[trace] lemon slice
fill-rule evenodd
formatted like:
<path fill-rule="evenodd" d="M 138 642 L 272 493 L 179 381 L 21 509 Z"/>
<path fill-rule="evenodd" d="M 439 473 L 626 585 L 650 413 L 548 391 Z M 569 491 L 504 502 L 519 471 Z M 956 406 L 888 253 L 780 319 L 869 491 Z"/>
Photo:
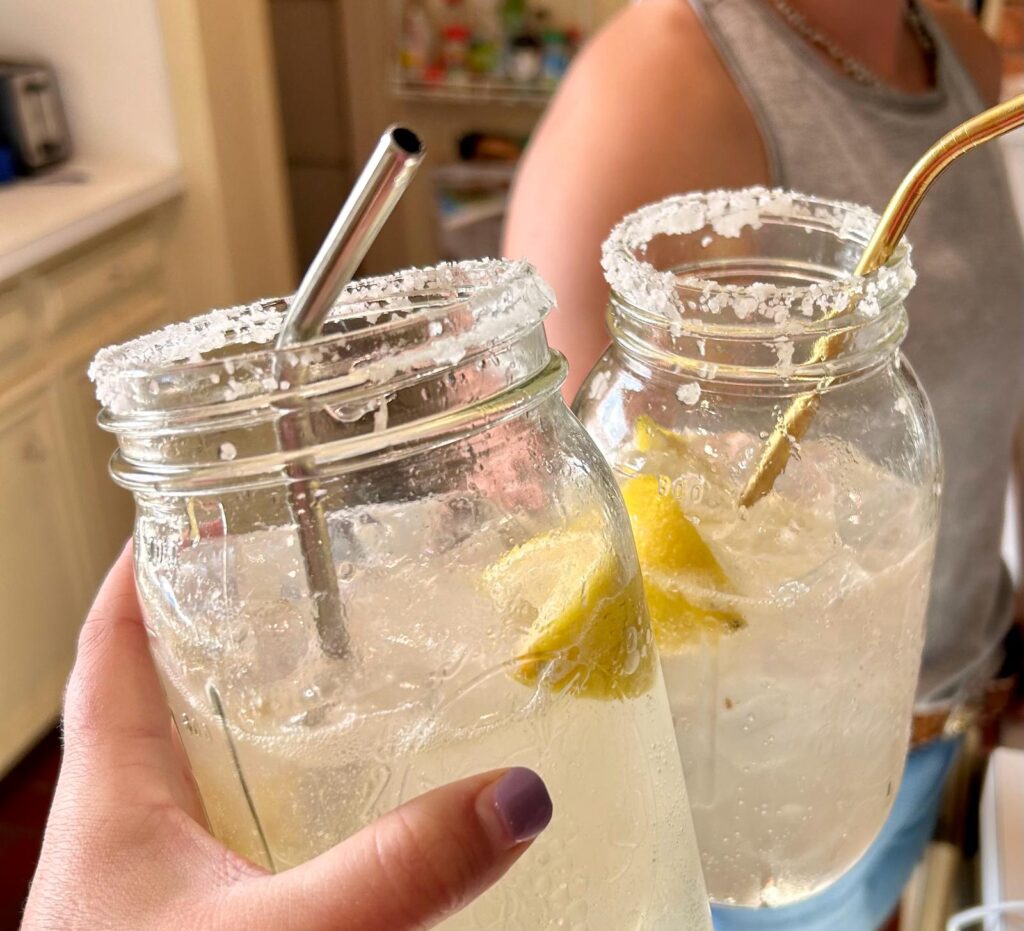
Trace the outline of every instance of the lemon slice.
<path fill-rule="evenodd" d="M 656 641 L 664 652 L 678 650 L 703 632 L 727 632 L 743 627 L 746 622 L 728 603 L 731 584 L 711 551 L 674 496 L 660 493 L 658 477 L 644 474 L 629 480 L 622 488 L 644 577 L 644 587 Z M 681 590 L 680 581 L 687 588 L 686 595 Z"/>
<path fill-rule="evenodd" d="M 511 550 L 484 572 L 484 579 L 500 609 L 511 616 L 523 618 L 530 626 L 520 645 L 513 674 L 520 682 L 588 698 L 609 700 L 641 695 L 653 685 L 656 659 L 639 576 L 624 581 L 620 562 L 599 530 L 569 529 L 544 533 Z"/>

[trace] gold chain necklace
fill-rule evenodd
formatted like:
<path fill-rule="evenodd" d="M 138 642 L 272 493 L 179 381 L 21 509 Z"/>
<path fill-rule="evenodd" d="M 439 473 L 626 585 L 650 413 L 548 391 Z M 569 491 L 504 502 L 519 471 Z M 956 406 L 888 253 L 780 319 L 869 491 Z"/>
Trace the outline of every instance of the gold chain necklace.
<path fill-rule="evenodd" d="M 885 89 L 889 86 L 861 62 L 843 50 L 837 43 L 809 24 L 805 17 L 785 0 L 770 0 L 773 6 L 792 29 L 807 42 L 826 53 L 848 77 L 861 84 L 876 89 Z M 932 79 L 935 77 L 936 43 L 930 34 L 915 0 L 910 0 L 905 9 L 906 21 L 925 55 Z"/>

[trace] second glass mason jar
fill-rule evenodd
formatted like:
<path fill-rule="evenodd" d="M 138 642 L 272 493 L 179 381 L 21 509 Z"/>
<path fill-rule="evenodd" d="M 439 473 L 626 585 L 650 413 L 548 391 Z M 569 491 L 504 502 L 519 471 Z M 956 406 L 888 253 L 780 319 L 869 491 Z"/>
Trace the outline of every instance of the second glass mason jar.
<path fill-rule="evenodd" d="M 608 317 L 613 343 L 576 396 L 576 411 L 614 467 L 629 510 L 669 696 L 709 893 L 719 903 L 751 907 L 778 906 L 807 897 L 836 879 L 858 859 L 878 833 L 898 789 L 908 745 L 937 521 L 940 469 L 936 427 L 926 398 L 898 349 L 908 324 L 903 302 L 914 280 L 906 244 L 888 266 L 862 280 L 850 275 L 878 218 L 865 208 L 777 191 L 750 189 L 678 197 L 643 208 L 618 225 L 604 247 L 604 266 L 612 291 Z M 774 428 L 789 404 L 815 391 L 817 411 L 805 436 L 787 438 L 788 463 L 766 496 L 739 504 Z M 814 349 L 825 336 L 842 342 L 841 354 L 822 362 Z"/>
<path fill-rule="evenodd" d="M 102 421 L 120 440 L 112 472 L 137 498 L 136 573 L 152 650 L 213 831 L 233 849 L 275 871 L 302 863 L 414 795 L 467 774 L 510 765 L 527 765 L 542 774 L 555 801 L 555 820 L 505 880 L 443 926 L 450 928 L 710 929 L 710 920 L 663 683 L 654 648 L 627 518 L 606 463 L 559 396 L 565 361 L 548 349 L 541 322 L 553 304 L 549 289 L 525 263 L 477 262 L 405 272 L 348 286 L 319 339 L 297 350 L 274 350 L 285 301 L 214 312 L 100 353 L 91 368 L 104 409 Z M 331 578 L 322 586 L 312 565 L 323 556 Z"/>

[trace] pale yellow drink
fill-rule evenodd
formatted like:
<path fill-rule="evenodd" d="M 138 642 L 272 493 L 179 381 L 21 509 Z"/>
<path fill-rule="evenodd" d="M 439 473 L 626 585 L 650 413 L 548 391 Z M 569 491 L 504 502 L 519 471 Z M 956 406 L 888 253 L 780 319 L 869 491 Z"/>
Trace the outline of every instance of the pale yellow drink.
<path fill-rule="evenodd" d="M 237 554 L 232 575 L 268 616 L 262 637 L 279 638 L 275 651 L 264 642 L 257 655 L 277 654 L 292 680 L 309 682 L 311 715 L 303 712 L 300 698 L 257 685 L 269 671 L 228 662 L 210 691 L 210 652 L 195 625 L 181 626 L 172 616 L 150 619 L 158 634 L 154 648 L 212 829 L 236 851 L 277 871 L 295 866 L 336 844 L 388 810 L 432 787 L 490 768 L 527 765 L 542 775 L 555 802 L 553 822 L 500 883 L 443 925 L 446 929 L 575 929 L 591 931 L 710 929 L 708 908 L 664 686 L 653 650 L 643 648 L 649 629 L 636 577 L 612 585 L 572 561 L 588 538 L 585 531 L 566 536 L 562 567 L 547 558 L 564 543 L 560 535 L 546 535 L 554 548 L 527 543 L 512 575 L 501 535 L 478 535 L 442 564 L 423 556 L 352 576 L 345 594 L 354 649 L 349 679 L 317 668 L 322 658 L 308 648 L 308 621 L 281 599 L 273 616 L 278 580 L 298 565 L 296 549 L 283 531 L 232 543 Z M 588 586 L 596 599 L 561 610 L 544 635 L 557 641 L 533 644 L 564 657 L 553 667 L 506 646 L 513 619 L 503 616 L 494 585 L 536 579 L 535 603 L 549 601 L 554 576 L 569 572 L 571 591 Z M 580 686 L 575 678 L 587 649 L 605 654 L 611 643 L 600 628 L 613 614 L 629 637 L 625 678 L 599 676 Z M 410 516 L 410 554 L 417 550 L 414 527 L 427 513 Z M 506 653 L 506 662 L 494 665 L 496 648 Z M 353 701 L 359 712 L 335 711 Z M 195 676 L 188 672 L 194 651 Z"/>
<path fill-rule="evenodd" d="M 642 420 L 637 432 L 646 474 L 622 480 L 633 520 L 709 894 L 717 902 L 751 907 L 778 906 L 807 897 L 835 880 L 859 858 L 880 830 L 899 786 L 907 751 L 933 548 L 933 528 L 919 496 L 894 476 L 833 443 L 807 444 L 801 451 L 806 478 L 799 488 L 785 486 L 745 514 L 736 510 L 739 485 L 731 482 L 727 465 L 757 449 L 755 440 L 745 436 L 674 435 Z M 858 495 L 835 494 L 832 478 L 839 470 Z"/>

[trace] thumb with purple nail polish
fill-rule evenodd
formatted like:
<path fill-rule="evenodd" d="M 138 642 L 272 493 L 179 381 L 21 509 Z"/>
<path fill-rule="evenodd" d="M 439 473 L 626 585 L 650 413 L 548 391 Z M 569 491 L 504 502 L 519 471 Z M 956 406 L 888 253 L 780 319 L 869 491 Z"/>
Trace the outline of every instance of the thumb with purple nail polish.
<path fill-rule="evenodd" d="M 511 847 L 534 839 L 546 828 L 552 816 L 553 806 L 545 784 L 536 773 L 529 769 L 518 767 L 509 770 L 482 792 L 478 800 L 478 810 L 486 821 L 486 810 L 489 805 L 500 828 L 500 841 Z"/>
<path fill-rule="evenodd" d="M 318 911 L 308 916 L 302 927 L 410 931 L 432 926 L 470 902 L 499 880 L 548 825 L 554 812 L 551 798 L 541 777 L 530 769 L 518 767 L 471 777 L 442 787 L 418 797 L 386 815 L 336 847 L 308 863 L 270 878 L 278 887 L 271 901 L 280 903 L 301 900 Z"/>

